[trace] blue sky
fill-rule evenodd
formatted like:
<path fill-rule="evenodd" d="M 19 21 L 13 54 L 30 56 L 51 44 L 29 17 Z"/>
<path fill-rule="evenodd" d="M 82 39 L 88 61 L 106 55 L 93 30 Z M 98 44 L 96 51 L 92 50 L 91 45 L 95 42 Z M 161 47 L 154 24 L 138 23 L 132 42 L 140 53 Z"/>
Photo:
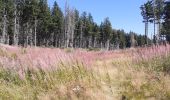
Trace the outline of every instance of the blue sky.
<path fill-rule="evenodd" d="M 148 0 L 68 0 L 70 7 L 73 7 L 80 11 L 80 13 L 84 11 L 90 12 L 92 14 L 94 21 L 98 23 L 99 24 L 105 19 L 103 18 L 109 17 L 112 24 L 113 29 L 124 29 L 126 32 L 133 31 L 140 34 L 144 34 L 144 23 L 142 23 L 142 17 L 140 13 L 140 8 L 139 8 L 142 4 L 146 2 Z M 58 1 L 57 2 L 63 11 L 64 10 L 65 2 L 67 0 L 47 0 L 51 8 L 52 6 L 54 1 Z"/>

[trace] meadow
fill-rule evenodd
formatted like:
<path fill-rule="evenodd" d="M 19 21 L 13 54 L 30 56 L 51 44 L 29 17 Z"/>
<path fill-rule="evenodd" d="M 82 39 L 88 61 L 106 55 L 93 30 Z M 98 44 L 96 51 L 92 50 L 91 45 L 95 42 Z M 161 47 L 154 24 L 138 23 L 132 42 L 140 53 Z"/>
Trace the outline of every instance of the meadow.
<path fill-rule="evenodd" d="M 26 48 L 4 45 L 0 44 L 0 99 L 3 100 L 95 100 L 93 99 L 102 100 L 170 100 L 170 45 L 155 46 L 140 48 L 133 48 L 122 50 L 107 51 L 82 49 L 66 49 L 48 48 L 30 47 Z"/>

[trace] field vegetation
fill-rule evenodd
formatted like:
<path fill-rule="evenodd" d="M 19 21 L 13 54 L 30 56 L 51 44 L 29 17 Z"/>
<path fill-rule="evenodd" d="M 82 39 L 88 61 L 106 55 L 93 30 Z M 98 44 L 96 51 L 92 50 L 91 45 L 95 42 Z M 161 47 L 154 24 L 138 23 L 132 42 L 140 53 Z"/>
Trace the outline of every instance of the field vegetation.
<path fill-rule="evenodd" d="M 44 48 L 26 48 L 3 45 L 1 43 L 0 56 L 0 99 L 13 100 L 55 100 L 88 100 L 95 99 L 102 100 L 106 99 L 125 100 L 169 100 L 170 98 L 170 56 L 170 45 L 162 46 L 155 46 L 143 48 L 139 48 L 122 50 L 108 51 L 104 51 L 77 49 L 66 49 Z"/>

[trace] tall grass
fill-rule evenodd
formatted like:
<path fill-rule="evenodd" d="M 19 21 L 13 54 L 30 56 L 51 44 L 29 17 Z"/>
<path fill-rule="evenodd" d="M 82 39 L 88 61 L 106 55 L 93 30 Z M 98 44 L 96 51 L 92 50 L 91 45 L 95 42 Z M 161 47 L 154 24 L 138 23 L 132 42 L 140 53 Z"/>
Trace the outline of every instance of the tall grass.
<path fill-rule="evenodd" d="M 137 99 L 141 100 L 145 99 L 150 100 L 150 99 L 157 100 L 169 100 L 170 98 L 170 88 L 169 84 L 170 80 L 170 56 L 170 46 L 168 45 L 164 46 L 156 46 L 144 48 L 140 48 L 136 49 L 132 52 L 132 65 L 130 65 L 130 68 L 128 68 L 121 70 L 124 71 L 124 76 L 128 76 L 129 77 L 125 77 L 124 80 L 129 79 L 126 81 L 122 82 L 121 87 L 124 87 L 124 91 L 122 91 L 123 96 L 124 98 L 133 99 Z"/>
<path fill-rule="evenodd" d="M 130 99 L 139 100 L 170 100 L 170 79 L 169 75 L 170 67 L 170 47 L 168 44 L 167 46 L 163 46 L 131 49 L 114 51 L 90 51 L 79 49 L 71 50 L 43 48 L 22 48 L 6 46 L 1 46 L 0 53 L 0 99 L 5 100 L 68 100 L 68 99 L 75 100 L 91 100 L 95 99 L 102 100 L 132 100 Z"/>

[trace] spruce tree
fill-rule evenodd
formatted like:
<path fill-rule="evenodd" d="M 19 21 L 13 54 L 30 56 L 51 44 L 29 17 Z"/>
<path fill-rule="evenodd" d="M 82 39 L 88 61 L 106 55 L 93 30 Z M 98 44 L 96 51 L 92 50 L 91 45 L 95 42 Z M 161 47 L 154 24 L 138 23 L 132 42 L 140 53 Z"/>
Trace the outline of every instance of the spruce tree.
<path fill-rule="evenodd" d="M 112 26 L 110 21 L 108 17 L 104 19 L 103 26 L 103 33 L 105 46 L 106 49 L 109 50 L 110 42 L 110 41 L 112 37 Z"/>
<path fill-rule="evenodd" d="M 56 1 L 55 0 L 52 10 L 52 14 L 51 12 L 52 19 L 51 30 L 50 30 L 52 34 L 53 38 L 54 36 L 53 42 L 53 46 L 58 47 L 60 47 L 60 43 L 61 44 L 63 40 L 61 39 L 63 39 L 62 34 L 63 36 L 62 32 L 63 20 L 63 14 Z"/>
<path fill-rule="evenodd" d="M 85 32 L 86 42 L 86 48 L 88 48 L 92 46 L 92 35 L 93 31 L 92 33 L 93 29 L 93 26 L 94 24 L 92 15 L 89 13 L 87 17 L 86 28 L 86 32 L 85 30 L 86 34 Z"/>
<path fill-rule="evenodd" d="M 80 47 L 80 41 L 81 27 L 81 23 L 79 13 L 79 11 L 75 9 L 74 13 L 75 11 L 75 29 L 74 33 L 75 31 L 74 36 L 74 47 Z"/>
<path fill-rule="evenodd" d="M 153 5 L 153 1 L 149 1 L 147 2 L 140 7 L 141 11 L 141 14 L 143 18 L 143 22 L 145 23 L 145 44 L 148 44 L 148 39 L 147 41 L 148 33 L 148 28 L 149 22 L 154 22 L 155 21 L 154 18 L 154 13 L 153 8 L 154 10 Z"/>
<path fill-rule="evenodd" d="M 51 14 L 49 6 L 48 8 L 47 0 L 40 0 L 38 5 L 40 10 L 40 11 L 38 15 L 38 30 L 37 28 L 38 35 L 37 33 L 38 43 L 40 45 L 49 46 L 51 41 L 50 40 L 51 36 L 50 31 L 51 18 Z"/>
<path fill-rule="evenodd" d="M 126 40 L 125 36 L 126 32 L 125 34 L 124 30 L 118 30 L 117 33 L 119 41 L 119 48 L 124 49 L 126 46 Z"/>
<path fill-rule="evenodd" d="M 163 25 L 164 33 L 166 36 L 167 41 L 170 43 L 170 1 L 168 1 L 165 3 L 164 16 L 164 21 Z"/>

